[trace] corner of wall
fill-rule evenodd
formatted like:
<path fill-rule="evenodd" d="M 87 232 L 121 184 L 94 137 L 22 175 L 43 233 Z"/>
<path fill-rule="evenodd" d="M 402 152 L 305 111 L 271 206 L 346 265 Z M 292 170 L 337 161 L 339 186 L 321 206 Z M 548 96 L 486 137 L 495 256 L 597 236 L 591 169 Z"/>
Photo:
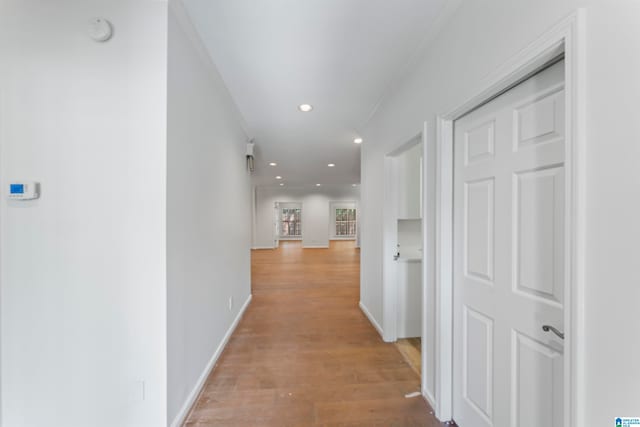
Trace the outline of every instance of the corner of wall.
<path fill-rule="evenodd" d="M 360 309 L 377 331 L 382 339 L 384 339 L 384 335 L 382 327 L 379 324 L 376 320 L 362 301 L 360 301 L 359 304 Z"/>
<path fill-rule="evenodd" d="M 169 11 L 174 17 L 182 30 L 191 42 L 193 46 L 196 50 L 202 62 L 209 70 L 213 75 L 217 75 L 224 83 L 224 80 L 220 74 L 218 69 L 209 51 L 205 45 L 189 12 L 183 0 L 169 0 Z M 249 128 L 245 119 L 228 89 L 225 81 L 224 87 L 226 96 L 233 107 L 233 110 L 237 120 L 244 133 L 247 140 L 250 139 L 250 135 Z"/>

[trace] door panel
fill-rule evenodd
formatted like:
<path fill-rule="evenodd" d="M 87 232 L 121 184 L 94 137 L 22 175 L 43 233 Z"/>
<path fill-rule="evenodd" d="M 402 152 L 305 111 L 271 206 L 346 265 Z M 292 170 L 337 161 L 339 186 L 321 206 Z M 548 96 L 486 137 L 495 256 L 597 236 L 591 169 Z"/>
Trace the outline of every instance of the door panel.
<path fill-rule="evenodd" d="M 515 289 L 526 294 L 538 297 L 550 303 L 562 305 L 564 284 L 564 237 L 561 233 L 564 229 L 564 167 L 552 167 L 515 174 L 514 197 L 516 201 L 514 222 L 515 254 L 514 259 Z"/>
<path fill-rule="evenodd" d="M 516 116 L 514 121 L 515 139 L 516 144 L 515 151 L 532 145 L 553 142 L 561 142 L 564 138 L 564 91 L 562 87 L 558 87 L 548 93 L 544 94 L 539 97 L 516 108 L 514 112 Z"/>
<path fill-rule="evenodd" d="M 533 426 L 558 427 L 562 426 L 563 368 L 563 348 L 561 339 L 542 331 L 541 326 L 547 324 L 563 329 L 565 228 L 564 107 L 564 62 L 560 61 L 454 123 L 454 420 L 463 427 L 516 427 Z"/>
<path fill-rule="evenodd" d="M 494 153 L 494 122 L 490 121 L 470 130 L 465 132 L 465 151 L 466 165 L 492 158 Z"/>
<path fill-rule="evenodd" d="M 493 211 L 494 203 L 494 179 L 485 179 L 465 184 L 465 220 L 465 271 L 467 276 L 475 278 L 489 284 L 493 283 L 494 245 L 493 239 L 494 215 Z"/>
<path fill-rule="evenodd" d="M 563 369 L 562 356 L 561 352 L 518 332 L 513 332 L 514 349 L 512 363 L 514 368 L 513 391 L 513 416 L 512 425 L 523 427 L 558 426 L 562 424 L 563 395 L 562 391 Z"/>
<path fill-rule="evenodd" d="M 493 320 L 481 313 L 464 306 L 464 356 L 463 391 L 464 397 L 473 409 L 490 425 L 493 410 Z"/>

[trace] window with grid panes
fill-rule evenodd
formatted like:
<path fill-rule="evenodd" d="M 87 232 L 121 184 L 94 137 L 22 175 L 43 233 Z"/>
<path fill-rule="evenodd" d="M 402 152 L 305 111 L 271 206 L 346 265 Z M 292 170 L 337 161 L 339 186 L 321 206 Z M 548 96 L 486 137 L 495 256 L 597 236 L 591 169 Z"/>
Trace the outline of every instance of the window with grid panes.
<path fill-rule="evenodd" d="M 301 236 L 301 208 L 283 208 L 281 214 L 281 229 L 280 227 L 282 237 L 297 237 Z"/>
<path fill-rule="evenodd" d="M 336 214 L 335 219 L 336 218 L 335 224 L 336 230 L 335 235 L 342 237 L 352 237 L 356 235 L 356 209 L 352 208 L 337 208 L 335 214 Z"/>

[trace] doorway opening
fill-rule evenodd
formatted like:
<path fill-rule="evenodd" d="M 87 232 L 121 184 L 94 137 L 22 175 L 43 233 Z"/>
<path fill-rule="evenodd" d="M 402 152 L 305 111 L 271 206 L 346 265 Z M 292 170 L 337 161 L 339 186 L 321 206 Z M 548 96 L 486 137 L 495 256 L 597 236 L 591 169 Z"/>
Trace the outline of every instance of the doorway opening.
<path fill-rule="evenodd" d="M 422 132 L 385 156 L 384 221 L 383 301 L 383 339 L 387 342 L 395 342 L 398 349 L 415 372 L 422 377 L 423 341 L 423 251 L 423 148 L 423 133 Z"/>

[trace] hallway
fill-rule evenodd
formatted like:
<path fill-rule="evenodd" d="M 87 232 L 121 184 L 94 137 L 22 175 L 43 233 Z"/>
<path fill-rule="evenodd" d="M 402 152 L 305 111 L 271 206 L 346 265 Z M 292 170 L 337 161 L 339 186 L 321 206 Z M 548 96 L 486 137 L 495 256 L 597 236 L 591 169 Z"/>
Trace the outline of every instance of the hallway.
<path fill-rule="evenodd" d="M 277 250 L 252 251 L 252 266 L 253 300 L 210 377 L 185 426 L 364 426 L 433 427 L 441 425 L 430 413 L 430 409 L 422 397 L 404 398 L 405 394 L 419 390 L 420 379 L 407 364 L 394 345 L 384 343 L 359 308 L 359 252 L 352 241 L 332 241 L 330 249 L 302 249 L 300 241 L 284 241 Z"/>

